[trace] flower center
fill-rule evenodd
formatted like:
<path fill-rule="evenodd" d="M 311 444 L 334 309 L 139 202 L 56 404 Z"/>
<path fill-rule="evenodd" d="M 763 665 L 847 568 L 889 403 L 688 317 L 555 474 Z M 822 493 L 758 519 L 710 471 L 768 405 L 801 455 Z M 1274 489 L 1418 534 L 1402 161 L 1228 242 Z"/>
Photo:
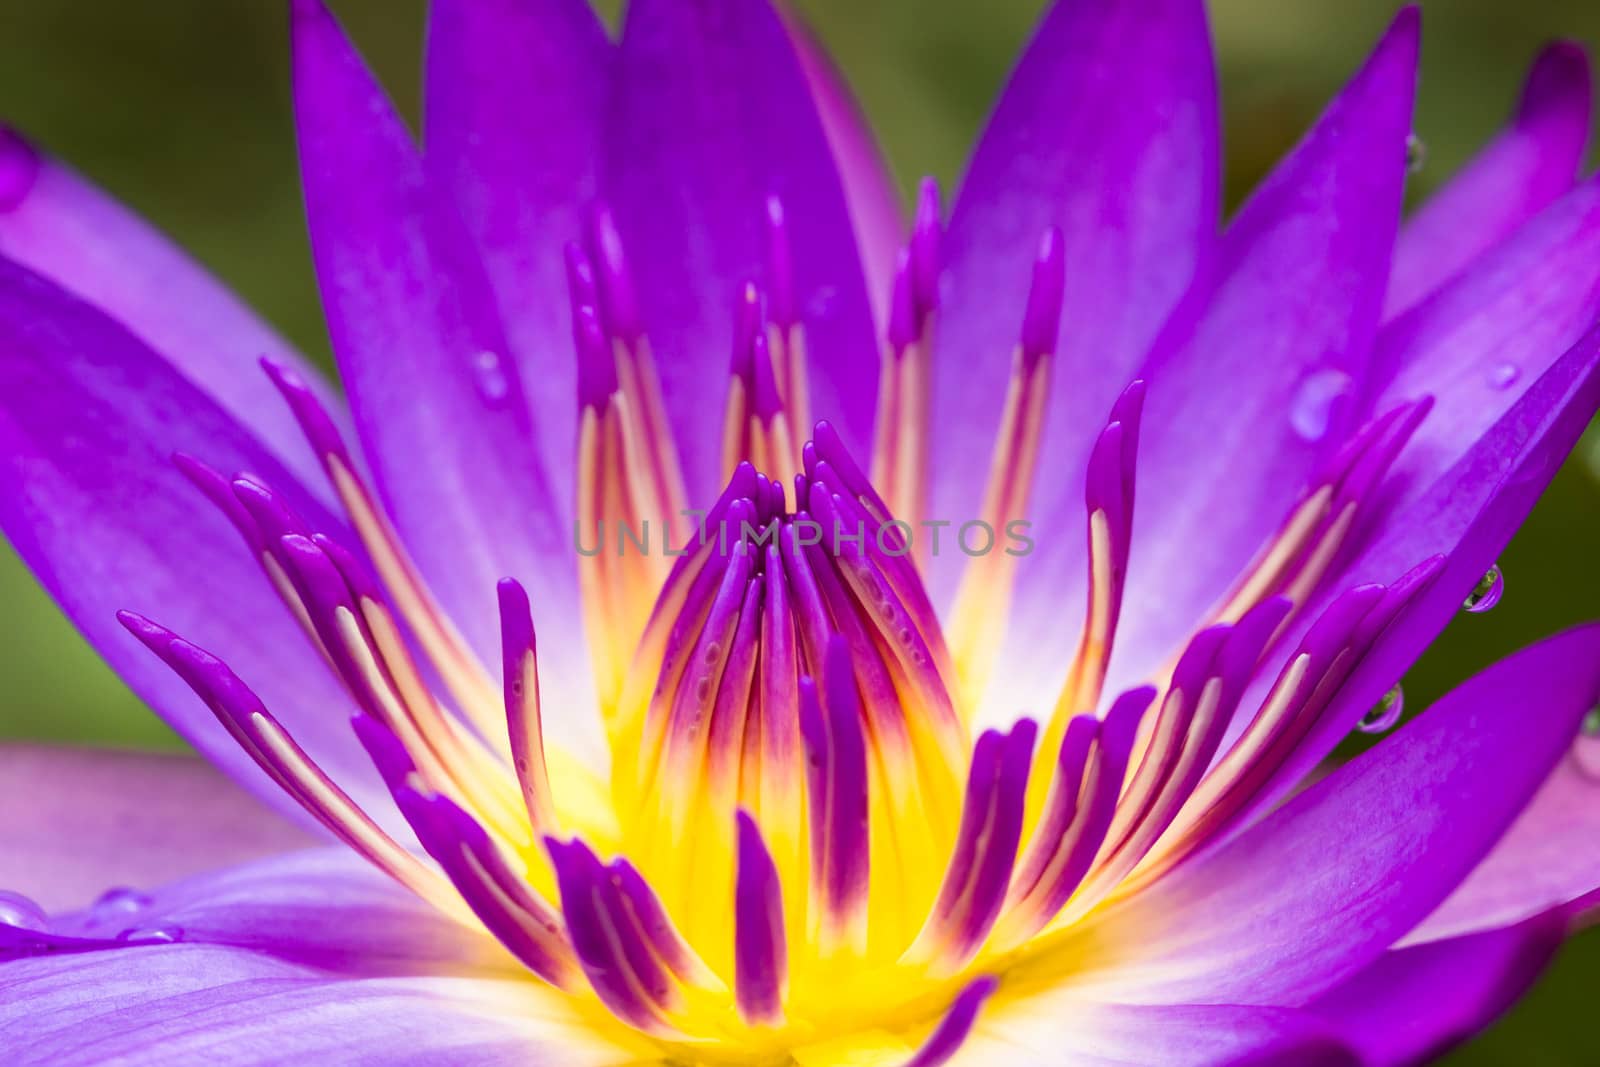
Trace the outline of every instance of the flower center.
<path fill-rule="evenodd" d="M 1090 593 L 1083 633 L 1049 714 L 973 737 L 970 720 L 995 662 L 1017 564 L 991 538 L 1025 516 L 1045 418 L 1064 278 L 1059 234 L 1041 243 L 980 517 L 992 541 L 972 558 L 943 627 L 922 583 L 930 345 L 937 315 L 938 203 L 927 188 L 897 275 L 870 478 L 826 421 L 802 444 L 794 430 L 807 424 L 805 333 L 795 309 L 782 204 L 769 202 L 767 289 L 742 288 L 722 431 L 726 489 L 706 512 L 690 512 L 621 243 L 603 207 L 568 254 L 579 371 L 577 470 L 578 567 L 598 701 L 612 746 L 609 783 L 544 742 L 532 606 L 515 580 L 500 583 L 503 684 L 497 685 L 437 606 L 313 393 L 282 368 L 268 367 L 321 460 L 360 540 L 360 553 L 302 525 L 269 488 L 180 457 L 179 466 L 229 517 L 357 704 L 356 730 L 434 866 L 402 846 L 331 780 L 224 664 L 139 615 L 122 620 L 196 689 L 255 760 L 335 835 L 446 913 L 488 930 L 535 975 L 572 997 L 580 1017 L 595 1006 L 688 1060 L 783 1063 L 792 1049 L 883 1041 L 887 1056 L 956 1042 L 1001 972 L 1101 903 L 1172 867 L 1246 808 L 1361 656 L 1432 572 L 1434 560 L 1395 585 L 1353 589 L 1315 624 L 1232 749 L 1213 760 L 1263 650 L 1322 575 L 1426 405 L 1409 405 L 1379 417 L 1335 455 L 1234 590 L 1156 684 L 1103 699 L 1132 536 L 1135 457 L 1144 387 L 1135 381 L 1116 403 L 1089 457 L 1085 495 Z"/>

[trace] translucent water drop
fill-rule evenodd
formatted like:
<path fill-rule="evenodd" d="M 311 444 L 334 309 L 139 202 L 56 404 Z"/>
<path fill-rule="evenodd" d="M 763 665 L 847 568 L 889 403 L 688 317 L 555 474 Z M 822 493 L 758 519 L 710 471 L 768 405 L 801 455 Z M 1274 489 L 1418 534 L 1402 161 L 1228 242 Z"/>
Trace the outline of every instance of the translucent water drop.
<path fill-rule="evenodd" d="M 1463 602 L 1463 609 L 1472 613 L 1484 613 L 1495 607 L 1504 595 L 1504 578 L 1497 563 L 1486 572 Z"/>
<path fill-rule="evenodd" d="M 481 397 L 491 405 L 497 406 L 505 401 L 510 391 L 510 384 L 500 357 L 496 352 L 485 350 L 475 354 L 471 362 L 477 387 Z"/>
<path fill-rule="evenodd" d="M 1331 427 L 1336 406 L 1348 395 L 1352 382 L 1349 376 L 1338 370 L 1324 369 L 1308 376 L 1300 385 L 1291 403 L 1290 412 L 1291 427 L 1298 436 L 1310 443 L 1324 439 Z"/>
<path fill-rule="evenodd" d="M 1521 371 L 1516 365 L 1509 363 L 1499 363 L 1490 369 L 1488 376 L 1488 382 L 1491 387 L 1497 390 L 1504 390 L 1509 388 L 1519 380 Z"/>
<path fill-rule="evenodd" d="M 152 902 L 149 896 L 129 887 L 114 887 L 103 893 L 92 905 L 92 910 L 102 914 L 132 914 L 147 908 Z"/>
<path fill-rule="evenodd" d="M 46 922 L 46 913 L 35 901 L 19 893 L 7 891 L 0 891 L 0 924 L 25 930 L 38 931 L 44 929 Z"/>
<path fill-rule="evenodd" d="M 1407 136 L 1406 147 L 1406 169 L 1409 174 L 1415 174 L 1421 171 L 1426 163 L 1427 149 L 1425 143 L 1413 132 Z"/>
<path fill-rule="evenodd" d="M 180 927 L 172 925 L 159 925 L 144 927 L 135 927 L 123 930 L 116 937 L 117 941 L 132 944 L 165 944 L 176 943 L 182 939 L 183 931 Z"/>
<path fill-rule="evenodd" d="M 1404 708 L 1403 690 L 1396 684 L 1360 721 L 1357 728 L 1360 732 L 1368 734 L 1383 734 L 1394 728 L 1400 719 Z"/>

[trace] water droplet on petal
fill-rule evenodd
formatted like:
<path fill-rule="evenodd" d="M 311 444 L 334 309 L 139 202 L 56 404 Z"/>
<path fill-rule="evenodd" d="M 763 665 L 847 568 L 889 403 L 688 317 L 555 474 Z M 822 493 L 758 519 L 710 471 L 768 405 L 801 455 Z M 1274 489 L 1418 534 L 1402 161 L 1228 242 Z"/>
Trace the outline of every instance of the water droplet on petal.
<path fill-rule="evenodd" d="M 509 395 L 510 385 L 502 363 L 501 357 L 493 351 L 485 350 L 474 354 L 472 361 L 472 367 L 478 390 L 484 401 L 492 406 L 497 406 L 503 403 Z"/>
<path fill-rule="evenodd" d="M 1463 610 L 1473 613 L 1484 613 L 1494 608 L 1502 599 L 1504 592 L 1504 578 L 1497 563 L 1486 572 L 1463 602 Z"/>
<path fill-rule="evenodd" d="M 37 931 L 44 929 L 46 922 L 46 913 L 35 901 L 19 893 L 8 891 L 0 891 L 0 925 L 26 930 Z"/>
<path fill-rule="evenodd" d="M 1394 728 L 1401 718 L 1404 707 L 1403 689 L 1397 684 L 1359 721 L 1357 728 L 1360 732 L 1368 734 L 1383 734 Z"/>
<path fill-rule="evenodd" d="M 1352 382 L 1348 375 L 1338 370 L 1324 369 L 1311 374 L 1301 383 L 1291 403 L 1290 414 L 1291 427 L 1298 436 L 1309 442 L 1318 442 L 1326 436 L 1333 422 L 1336 408 L 1348 395 Z"/>
<path fill-rule="evenodd" d="M 1427 150 L 1425 143 L 1414 133 L 1407 135 L 1406 146 L 1406 169 L 1408 174 L 1416 174 L 1422 170 L 1426 162 Z"/>
<path fill-rule="evenodd" d="M 1519 380 L 1521 373 L 1520 368 L 1510 363 L 1498 363 L 1488 371 L 1488 382 L 1491 387 L 1497 390 L 1504 390 L 1509 388 Z"/>
<path fill-rule="evenodd" d="M 183 931 L 180 927 L 172 925 L 159 925 L 144 927 L 135 927 L 123 930 L 116 937 L 117 941 L 132 944 L 168 944 L 180 941 L 183 936 Z"/>
<path fill-rule="evenodd" d="M 839 294 L 838 288 L 830 286 L 823 286 L 816 291 L 806 305 L 806 316 L 809 320 L 818 321 L 829 319 L 835 312 Z"/>
<path fill-rule="evenodd" d="M 142 910 L 151 904 L 151 897 L 137 890 L 126 886 L 110 888 L 99 896 L 92 906 L 92 910 L 104 914 L 131 914 Z"/>

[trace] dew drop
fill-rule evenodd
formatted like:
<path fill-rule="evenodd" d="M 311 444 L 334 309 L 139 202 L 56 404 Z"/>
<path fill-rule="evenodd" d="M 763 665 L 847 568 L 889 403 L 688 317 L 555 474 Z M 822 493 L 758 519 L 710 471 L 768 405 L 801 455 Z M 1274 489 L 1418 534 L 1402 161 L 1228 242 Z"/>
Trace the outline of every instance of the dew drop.
<path fill-rule="evenodd" d="M 806 305 L 807 318 L 814 320 L 825 320 L 831 317 L 835 313 L 839 292 L 836 287 L 824 286 L 816 291 Z"/>
<path fill-rule="evenodd" d="M 101 914 L 132 914 L 147 908 L 152 902 L 149 896 L 129 887 L 114 887 L 103 893 L 92 905 L 92 910 Z"/>
<path fill-rule="evenodd" d="M 1502 599 L 1504 592 L 1504 578 L 1497 563 L 1486 572 L 1463 602 L 1463 610 L 1472 613 L 1485 613 L 1494 608 Z"/>
<path fill-rule="evenodd" d="M 1396 684 L 1360 721 L 1357 727 L 1360 732 L 1373 735 L 1387 733 L 1399 722 L 1404 708 L 1403 690 Z"/>
<path fill-rule="evenodd" d="M 32 899 L 19 893 L 7 891 L 0 891 L 0 925 L 31 931 L 39 931 L 44 929 L 47 917 L 43 909 Z"/>
<path fill-rule="evenodd" d="M 125 929 L 116 935 L 116 941 L 132 944 L 168 944 L 180 941 L 184 933 L 181 927 L 173 925 L 157 925 L 153 926 L 135 927 Z"/>
<path fill-rule="evenodd" d="M 1406 169 L 1408 174 L 1415 174 L 1420 172 L 1425 165 L 1427 154 L 1426 144 L 1414 133 L 1407 135 L 1406 146 Z"/>
<path fill-rule="evenodd" d="M 1519 380 L 1521 373 L 1520 368 L 1510 363 L 1498 363 L 1488 371 L 1488 385 L 1497 390 L 1507 390 Z"/>
<path fill-rule="evenodd" d="M 1352 383 L 1349 375 L 1337 370 L 1325 369 L 1312 373 L 1301 383 L 1291 403 L 1290 412 L 1291 427 L 1298 436 L 1309 442 L 1321 441 L 1327 434 L 1333 422 L 1336 407 L 1347 397 Z"/>
<path fill-rule="evenodd" d="M 495 351 L 483 350 L 475 354 L 472 359 L 472 368 L 478 391 L 483 400 L 492 406 L 497 406 L 503 403 L 509 395 L 510 385 L 500 356 Z"/>

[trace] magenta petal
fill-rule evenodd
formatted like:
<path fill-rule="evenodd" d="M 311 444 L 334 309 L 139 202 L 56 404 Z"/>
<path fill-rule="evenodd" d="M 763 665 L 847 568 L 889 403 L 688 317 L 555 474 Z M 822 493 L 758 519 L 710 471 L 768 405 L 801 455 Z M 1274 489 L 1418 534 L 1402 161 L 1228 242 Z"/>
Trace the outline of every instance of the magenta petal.
<path fill-rule="evenodd" d="M 645 325 L 658 359 L 665 397 L 693 503 L 708 501 L 722 482 L 719 436 L 707 421 L 724 406 L 736 298 L 744 281 L 765 278 L 766 198 L 779 196 L 789 227 L 798 313 L 806 328 L 813 414 L 834 423 L 856 454 L 866 454 L 873 419 L 878 348 L 849 206 L 824 128 L 789 32 L 766 0 L 636 0 L 628 6 L 606 156 L 606 184 L 637 280 Z"/>
<path fill-rule="evenodd" d="M 588 669 L 579 627 L 567 624 L 577 611 L 576 571 L 569 532 L 537 454 L 535 430 L 481 262 L 449 198 L 428 185 L 409 133 L 337 25 L 318 0 L 302 0 L 294 5 L 293 48 L 296 112 L 310 236 L 332 340 L 363 447 L 396 528 L 444 607 L 486 664 L 498 657 L 495 590 L 500 577 L 515 577 L 527 586 L 537 607 L 553 707 L 571 707 L 574 714 L 550 717 L 558 730 L 591 730 Z"/>
<path fill-rule="evenodd" d="M 1429 1061 L 1489 1025 L 1527 991 L 1561 945 L 1566 928 L 1557 916 L 1541 916 L 1518 925 L 1384 953 L 1378 960 L 1315 1000 L 1307 1009 L 1334 1024 L 1370 1067 L 1395 1067 Z"/>
<path fill-rule="evenodd" d="M 931 446 L 931 517 L 959 523 L 979 513 L 1007 384 L 1010 355 L 1023 322 L 1030 266 L 1043 233 L 1059 227 L 1069 265 L 1061 337 L 1034 495 L 1034 529 L 1051 533 L 1022 564 L 1016 613 L 1035 650 L 1041 638 L 1068 649 L 1080 617 L 1063 590 L 1079 580 L 1081 479 L 1096 435 L 1212 242 L 1218 225 L 1220 164 L 1216 77 L 1202 0 L 1169 0 L 1131 5 L 1111 0 L 1058 0 L 1047 13 L 996 106 L 960 187 L 947 235 L 947 298 L 938 327 Z M 952 595 L 965 557 L 952 552 L 933 559 L 930 579 L 940 602 Z"/>
<path fill-rule="evenodd" d="M 194 757 L 13 745 L 0 746 L 0 810 L 9 814 L 0 822 L 0 887 L 21 892 L 50 910 L 87 904 L 111 885 L 158 885 L 202 870 L 306 846 L 314 840 L 248 795 L 228 779 Z"/>
<path fill-rule="evenodd" d="M 304 822 L 303 811 L 264 776 L 184 683 L 123 630 L 114 615 L 123 608 L 150 612 L 225 658 L 252 684 L 301 746 L 379 819 L 397 814 L 345 721 L 347 698 L 222 513 L 204 498 L 170 461 L 175 450 L 200 457 L 224 471 L 251 471 L 315 528 L 335 532 L 344 528 L 248 431 L 141 341 L 99 311 L 23 268 L 0 260 L 0 525 L 19 554 L 81 632 L 147 703 L 220 768 L 273 805 Z"/>
<path fill-rule="evenodd" d="M 536 421 L 549 487 L 566 514 L 575 485 L 576 368 L 564 291 L 563 246 L 581 236 L 582 208 L 596 196 L 596 173 L 613 50 L 592 5 L 583 0 L 440 0 L 431 5 L 428 32 L 425 124 L 427 164 L 441 190 L 453 196 L 481 252 Z"/>
<path fill-rule="evenodd" d="M 1416 304 L 1570 188 L 1582 162 L 1590 131 L 1591 81 L 1588 59 L 1581 45 L 1559 41 L 1547 47 L 1533 63 L 1512 122 L 1404 225 L 1396 251 L 1384 308 L 1385 319 L 1395 317 Z"/>
<path fill-rule="evenodd" d="M 1354 399 L 1367 368 L 1402 199 L 1405 144 L 1416 80 L 1418 14 L 1405 8 L 1364 66 L 1297 148 L 1265 180 L 1228 228 L 1209 277 L 1197 284 L 1164 331 L 1141 377 L 1149 383 L 1138 462 L 1139 500 L 1126 597 L 1141 607 L 1119 629 L 1109 687 L 1114 690 L 1155 670 L 1208 610 L 1220 601 L 1287 514 L 1319 461 L 1351 427 Z"/>
<path fill-rule="evenodd" d="M 323 377 L 221 283 L 146 222 L 61 163 L 41 153 L 15 133 L 0 126 L 0 170 L 27 169 L 32 178 L 21 197 L 0 203 L 0 253 L 57 283 L 126 326 L 238 421 L 249 426 L 282 462 L 309 485 L 321 486 L 320 470 L 288 410 L 257 365 L 266 356 L 294 368 L 332 412 L 343 412 Z"/>
<path fill-rule="evenodd" d="M 1405 939 L 1407 943 L 1427 942 L 1507 925 L 1577 902 L 1600 890 L 1600 738 L 1584 735 L 1575 740 L 1569 756 L 1562 760 L 1505 836 L 1448 899 Z"/>
<path fill-rule="evenodd" d="M 1227 1002 L 1299 1005 L 1361 970 L 1442 901 L 1490 849 L 1568 748 L 1582 718 L 1600 697 L 1600 623 L 1558 635 L 1506 659 L 1461 686 L 1385 742 L 1318 783 L 1210 855 L 1178 868 L 1083 930 L 1087 971 L 1079 980 L 1094 995 L 1159 1002 L 1205 999 Z"/>

